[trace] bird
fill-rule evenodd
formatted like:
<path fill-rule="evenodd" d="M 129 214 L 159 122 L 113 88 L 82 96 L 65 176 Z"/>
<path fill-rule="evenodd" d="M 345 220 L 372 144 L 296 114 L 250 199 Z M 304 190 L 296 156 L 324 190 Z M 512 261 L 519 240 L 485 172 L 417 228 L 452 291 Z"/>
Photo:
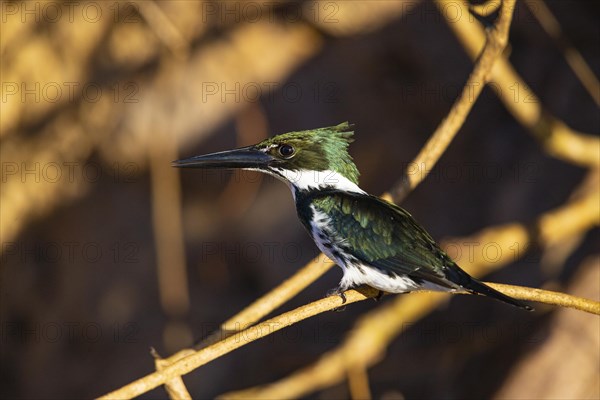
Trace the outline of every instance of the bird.
<path fill-rule="evenodd" d="M 440 247 L 426 230 L 404 209 L 397 205 L 367 193 L 358 186 L 359 171 L 347 149 L 354 138 L 353 125 L 345 122 L 334 126 L 284 133 L 266 139 L 255 145 L 172 161 L 172 166 L 180 168 L 237 169 L 256 171 L 270 175 L 286 183 L 291 190 L 299 219 L 321 251 L 343 270 L 343 275 L 335 292 L 346 302 L 344 291 L 366 285 L 385 293 L 404 293 L 421 290 L 463 292 L 487 296 L 529 311 L 534 309 L 523 302 L 508 296 L 475 279 L 457 265 Z"/>

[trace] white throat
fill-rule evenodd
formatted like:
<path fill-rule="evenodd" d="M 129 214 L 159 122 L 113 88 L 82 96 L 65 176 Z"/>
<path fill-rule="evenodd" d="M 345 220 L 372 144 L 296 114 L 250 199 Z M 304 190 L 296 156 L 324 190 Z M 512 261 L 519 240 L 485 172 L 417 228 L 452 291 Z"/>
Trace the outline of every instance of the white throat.
<path fill-rule="evenodd" d="M 295 171 L 279 168 L 272 168 L 277 171 L 273 175 L 288 184 L 294 196 L 296 189 L 302 191 L 326 188 L 332 188 L 337 190 L 364 194 L 365 192 L 360 187 L 338 172 L 330 170 L 321 171 L 305 170 L 295 170 Z"/>

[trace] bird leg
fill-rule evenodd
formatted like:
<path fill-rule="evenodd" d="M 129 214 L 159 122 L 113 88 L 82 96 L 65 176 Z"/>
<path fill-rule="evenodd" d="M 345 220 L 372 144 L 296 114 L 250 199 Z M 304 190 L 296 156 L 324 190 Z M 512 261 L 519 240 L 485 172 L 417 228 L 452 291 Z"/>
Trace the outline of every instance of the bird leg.
<path fill-rule="evenodd" d="M 327 291 L 327 296 L 332 296 L 336 295 L 341 297 L 340 298 L 342 299 L 342 304 L 345 304 L 347 300 L 345 293 L 344 294 L 345 290 L 339 287 L 334 289 L 333 289 L 328 292 Z"/>
<path fill-rule="evenodd" d="M 339 296 L 342 300 L 342 304 L 345 304 L 347 302 L 347 298 L 345 294 L 346 289 L 347 290 L 357 290 L 361 288 L 363 288 L 370 289 L 371 287 L 365 284 L 366 285 L 362 285 L 355 287 L 349 287 L 345 289 L 344 289 L 340 287 L 333 289 L 328 292 L 327 291 L 327 296 L 331 296 L 335 295 Z M 376 301 L 380 301 L 382 297 L 386 294 L 386 292 L 381 290 L 378 290 L 378 294 L 374 297 L 372 298 Z"/>

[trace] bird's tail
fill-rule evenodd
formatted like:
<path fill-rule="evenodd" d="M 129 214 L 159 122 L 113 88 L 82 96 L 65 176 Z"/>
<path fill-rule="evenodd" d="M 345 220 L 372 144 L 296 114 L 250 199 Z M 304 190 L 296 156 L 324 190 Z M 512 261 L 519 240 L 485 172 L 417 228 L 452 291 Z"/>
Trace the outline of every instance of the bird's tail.
<path fill-rule="evenodd" d="M 475 293 L 487 296 L 504 302 L 520 308 L 524 309 L 528 311 L 534 311 L 534 308 L 527 304 L 519 300 L 517 300 L 498 291 L 488 286 L 481 282 L 472 278 L 469 287 L 465 287 L 466 289 Z"/>
<path fill-rule="evenodd" d="M 534 311 L 534 308 L 523 302 L 515 299 L 500 292 L 473 278 L 459 268 L 457 270 L 452 272 L 461 276 L 454 277 L 453 281 L 458 284 L 463 288 L 473 293 L 487 296 L 495 299 L 529 311 Z"/>

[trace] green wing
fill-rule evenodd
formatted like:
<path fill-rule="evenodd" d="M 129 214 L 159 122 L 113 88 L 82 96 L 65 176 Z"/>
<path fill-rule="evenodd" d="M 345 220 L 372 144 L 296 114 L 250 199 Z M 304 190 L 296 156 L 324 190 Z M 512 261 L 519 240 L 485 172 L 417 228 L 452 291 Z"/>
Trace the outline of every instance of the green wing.
<path fill-rule="evenodd" d="M 336 191 L 325 193 L 320 197 L 315 197 L 311 204 L 331 217 L 330 228 L 334 230 L 338 237 L 345 239 L 340 245 L 350 254 L 362 261 L 388 273 L 407 275 L 414 279 L 430 281 L 443 286 L 452 288 L 457 286 L 448 279 L 446 273 L 456 265 L 438 246 L 430 235 L 404 209 L 373 196 Z"/>

